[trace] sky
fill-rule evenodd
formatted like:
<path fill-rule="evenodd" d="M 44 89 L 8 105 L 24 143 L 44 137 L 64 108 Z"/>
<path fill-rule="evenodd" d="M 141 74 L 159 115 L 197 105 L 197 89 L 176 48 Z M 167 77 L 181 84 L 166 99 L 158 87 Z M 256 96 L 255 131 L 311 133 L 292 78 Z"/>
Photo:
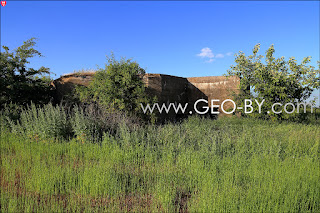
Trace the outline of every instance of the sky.
<path fill-rule="evenodd" d="M 6 6 L 1 8 L 1 44 L 13 49 L 19 46 L 26 40 L 32 37 L 38 38 L 37 48 L 45 57 L 31 59 L 30 66 L 37 68 L 41 66 L 49 67 L 54 74 L 50 77 L 57 78 L 64 74 L 79 70 L 94 69 L 98 67 L 103 67 L 106 62 L 106 56 L 113 52 L 117 58 L 123 57 L 131 58 L 149 73 L 160 73 L 185 77 L 214 76 L 223 75 L 234 64 L 235 54 L 241 51 L 250 56 L 255 44 L 260 43 L 261 47 L 260 53 L 264 54 L 268 47 L 274 43 L 276 57 L 283 56 L 287 59 L 293 56 L 300 62 L 306 56 L 312 56 L 311 65 L 316 66 L 319 59 L 319 1 L 173 1 L 77 1 L 12 1 L 8 0 Z M 312 95 L 319 96 L 319 90 Z"/>

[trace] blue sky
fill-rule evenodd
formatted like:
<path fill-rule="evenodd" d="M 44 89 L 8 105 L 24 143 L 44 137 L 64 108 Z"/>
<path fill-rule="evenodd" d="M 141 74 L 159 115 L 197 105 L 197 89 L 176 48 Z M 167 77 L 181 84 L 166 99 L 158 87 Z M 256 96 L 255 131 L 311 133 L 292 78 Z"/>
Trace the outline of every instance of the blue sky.
<path fill-rule="evenodd" d="M 13 49 L 21 45 L 24 40 L 33 37 L 39 38 L 37 48 L 45 57 L 31 60 L 33 67 L 46 66 L 58 77 L 63 74 L 83 69 L 94 69 L 98 66 L 103 67 L 106 61 L 106 56 L 113 51 L 117 57 L 132 58 L 150 73 L 161 73 L 186 77 L 197 76 L 209 76 L 222 75 L 234 62 L 234 54 L 240 51 L 250 54 L 254 44 L 261 43 L 261 54 L 272 44 L 275 44 L 276 56 L 295 57 L 299 61 L 308 56 L 312 56 L 312 65 L 316 66 L 316 62 L 319 58 L 319 1 L 247 1 L 236 2 L 226 1 L 178 1 L 174 2 L 164 1 L 140 1 L 132 2 L 96 1 L 92 2 L 88 1 L 19 1 L 15 2 L 8 0 L 6 6 L 1 8 L 1 44 Z"/>

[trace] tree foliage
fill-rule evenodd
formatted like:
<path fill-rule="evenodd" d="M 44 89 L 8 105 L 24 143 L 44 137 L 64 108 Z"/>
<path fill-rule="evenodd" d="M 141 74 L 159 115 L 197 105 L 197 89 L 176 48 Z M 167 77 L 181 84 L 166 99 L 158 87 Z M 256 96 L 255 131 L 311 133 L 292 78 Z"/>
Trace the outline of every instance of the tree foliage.
<path fill-rule="evenodd" d="M 299 65 L 293 56 L 286 61 L 284 57 L 276 58 L 274 56 L 275 50 L 273 45 L 270 46 L 266 52 L 266 56 L 258 55 L 260 44 L 257 44 L 253 49 L 253 54 L 247 57 L 241 51 L 237 54 L 235 59 L 236 65 L 232 65 L 228 72 L 228 76 L 238 76 L 240 79 L 240 90 L 238 94 L 236 94 L 236 102 L 244 108 L 244 99 L 257 99 L 260 104 L 263 99 L 265 100 L 262 106 L 261 113 L 252 113 L 249 115 L 259 117 L 277 119 L 286 119 L 291 116 L 284 113 L 280 114 L 276 114 L 270 111 L 273 103 L 282 103 L 280 104 L 292 103 L 297 104 L 306 101 L 310 96 L 313 90 L 319 88 L 319 70 L 316 70 L 315 67 L 308 65 L 312 57 L 305 57 Z M 258 107 L 253 100 L 254 112 L 258 112 Z"/>
<path fill-rule="evenodd" d="M 42 74 L 49 74 L 49 68 L 41 67 L 39 69 L 29 68 L 28 69 L 27 64 L 31 63 L 27 59 L 37 56 L 42 57 L 41 53 L 34 48 L 36 38 L 32 38 L 26 41 L 25 41 L 23 45 L 11 52 L 7 46 L 2 46 L 5 52 L 1 52 L 0 59 L 0 107 L 8 103 L 13 103 L 21 105 L 25 105 L 31 102 L 38 103 L 43 103 L 48 102 L 50 98 L 49 94 L 50 90 L 50 79 Z"/>
<path fill-rule="evenodd" d="M 107 63 L 104 69 L 99 69 L 95 74 L 93 80 L 88 87 L 84 87 L 80 86 L 75 89 L 81 102 L 86 102 L 95 101 L 109 110 L 114 111 L 121 111 L 133 114 L 140 115 L 143 113 L 140 107 L 140 103 L 144 104 L 149 103 L 151 99 L 148 96 L 145 91 L 145 85 L 142 79 L 145 73 L 144 69 L 140 67 L 138 63 L 134 62 L 129 59 L 122 58 L 121 60 L 116 60 L 114 55 L 112 53 L 111 57 L 107 57 Z"/>

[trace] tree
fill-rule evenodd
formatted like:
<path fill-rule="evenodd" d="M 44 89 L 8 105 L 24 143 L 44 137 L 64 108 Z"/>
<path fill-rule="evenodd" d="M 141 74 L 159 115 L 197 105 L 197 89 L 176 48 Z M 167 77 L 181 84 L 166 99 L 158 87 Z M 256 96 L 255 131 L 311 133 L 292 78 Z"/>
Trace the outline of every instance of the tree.
<path fill-rule="evenodd" d="M 241 51 L 237 54 L 235 59 L 236 65 L 232 65 L 228 72 L 227 76 L 238 76 L 240 79 L 240 90 L 236 97 L 236 103 L 244 108 L 245 99 L 251 99 L 253 102 L 254 112 L 258 112 L 258 106 L 253 99 L 257 99 L 261 103 L 263 99 L 265 100 L 261 108 L 261 113 L 252 113 L 248 115 L 259 117 L 275 119 L 287 119 L 291 116 L 285 113 L 277 114 L 272 112 L 271 108 L 274 103 L 280 103 L 284 105 L 288 103 L 298 104 L 306 100 L 311 94 L 313 90 L 319 88 L 319 70 L 317 70 L 312 66 L 308 65 L 312 57 L 305 57 L 299 65 L 293 56 L 287 61 L 282 57 L 276 59 L 274 56 L 275 50 L 272 44 L 266 52 L 265 61 L 261 60 L 265 57 L 258 54 L 260 48 L 260 44 L 257 44 L 253 49 L 253 54 L 247 57 Z"/>
<path fill-rule="evenodd" d="M 119 61 L 116 60 L 114 55 L 112 53 L 111 57 L 107 57 L 108 64 L 107 62 L 104 69 L 98 69 L 88 87 L 80 86 L 76 87 L 76 92 L 81 102 L 87 102 L 94 101 L 111 111 L 121 111 L 145 117 L 142 113 L 140 106 L 140 103 L 147 104 L 145 103 L 150 103 L 151 99 L 145 92 L 145 85 L 142 79 L 145 73 L 145 70 L 139 66 L 139 64 L 128 59 L 123 58 Z"/>
<path fill-rule="evenodd" d="M 36 45 L 35 38 L 32 38 L 24 42 L 24 44 L 12 52 L 9 52 L 9 48 L 6 46 L 1 46 L 6 52 L 1 52 L 0 59 L 0 107 L 8 103 L 13 103 L 21 105 L 25 105 L 31 102 L 38 103 L 43 103 L 48 102 L 50 98 L 49 94 L 50 90 L 50 79 L 42 74 L 49 74 L 49 68 L 42 67 L 38 69 L 30 68 L 26 68 L 29 63 L 28 59 L 37 56 L 41 57 L 42 56 L 40 52 L 33 48 Z"/>

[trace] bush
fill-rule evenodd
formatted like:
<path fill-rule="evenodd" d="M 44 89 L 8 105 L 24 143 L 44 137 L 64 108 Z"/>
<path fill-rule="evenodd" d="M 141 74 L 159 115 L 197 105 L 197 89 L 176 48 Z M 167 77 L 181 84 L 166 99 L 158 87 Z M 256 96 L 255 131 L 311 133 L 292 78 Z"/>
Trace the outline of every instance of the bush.
<path fill-rule="evenodd" d="M 83 141 L 81 142 L 88 141 L 92 141 L 96 142 L 101 140 L 104 133 L 105 134 L 116 135 L 120 126 L 124 125 L 130 128 L 128 129 L 133 129 L 138 126 L 142 122 L 136 117 L 130 116 L 126 116 L 125 114 L 117 112 L 118 111 L 111 112 L 107 110 L 96 104 L 90 104 L 90 105 L 82 107 L 75 106 L 72 111 L 71 125 L 74 133 L 78 140 Z"/>
<path fill-rule="evenodd" d="M 246 115 L 262 118 L 277 120 L 295 120 L 300 118 L 301 116 L 294 114 L 283 113 L 277 114 L 272 112 L 271 108 L 274 103 L 280 103 L 283 105 L 290 103 L 296 105 L 307 100 L 311 94 L 313 90 L 319 88 L 319 70 L 316 70 L 315 67 L 308 65 L 312 57 L 305 57 L 299 65 L 292 56 L 287 62 L 283 57 L 275 59 L 274 54 L 275 51 L 273 45 L 266 51 L 265 62 L 261 61 L 264 56 L 258 54 L 260 48 L 260 44 L 257 44 L 253 50 L 253 54 L 247 57 L 242 51 L 237 55 L 235 61 L 237 63 L 228 70 L 228 75 L 233 76 L 238 76 L 240 79 L 240 92 L 236 96 L 237 106 L 241 106 L 244 110 L 245 99 L 251 99 L 254 109 L 253 113 Z M 258 99 L 260 104 L 264 99 L 264 102 L 261 108 L 262 113 L 258 113 L 258 107 L 253 99 Z"/>
<path fill-rule="evenodd" d="M 16 123 L 12 120 L 10 120 L 10 127 L 13 132 L 22 133 L 29 136 L 34 137 L 44 138 L 57 137 L 67 137 L 71 131 L 70 124 L 68 120 L 68 114 L 62 106 L 54 106 L 51 104 L 44 105 L 43 107 L 38 107 L 34 104 L 32 104 L 21 111 L 20 119 Z"/>
<path fill-rule="evenodd" d="M 35 45 L 35 38 L 31 38 L 25 42 L 22 46 L 18 47 L 15 51 L 9 53 L 9 48 L 5 46 L 1 47 L 6 51 L 0 53 L 0 107 L 2 107 L 6 104 L 13 103 L 21 105 L 26 105 L 32 102 L 41 104 L 45 104 L 49 102 L 51 97 L 50 83 L 51 79 L 42 74 L 49 74 L 49 68 L 42 67 L 37 70 L 32 68 L 27 68 L 27 64 L 29 63 L 28 59 L 37 56 L 42 56 L 41 53 L 33 48 Z"/>
<path fill-rule="evenodd" d="M 23 107 L 19 105 L 15 104 L 12 103 L 4 104 L 2 110 L 0 110 L 0 126 L 3 128 L 8 128 L 9 126 L 9 121 L 11 121 L 15 122 L 20 119 L 20 116 L 23 109 Z"/>
<path fill-rule="evenodd" d="M 115 58 L 113 54 L 111 57 L 107 57 L 108 62 L 105 67 L 105 69 L 98 70 L 94 76 L 93 80 L 88 87 L 77 87 L 76 91 L 81 101 L 86 103 L 95 102 L 102 106 L 111 112 L 115 112 L 117 111 L 136 116 L 137 114 L 140 118 L 149 119 L 151 115 L 144 115 L 140 107 L 140 103 L 146 104 L 147 103 L 151 103 L 152 99 L 145 93 L 145 85 L 142 79 L 145 72 L 145 70 L 139 66 L 138 62 L 133 62 L 129 59 L 122 58 L 119 62 Z"/>
<path fill-rule="evenodd" d="M 1 111 L 0 112 L 1 129 L 4 128 L 8 128 L 13 132 L 25 135 L 34 138 L 44 139 L 47 138 L 67 138 L 75 136 L 79 140 L 82 142 L 96 142 L 101 141 L 104 134 L 114 135 L 118 134 L 118 130 L 122 125 L 126 126 L 129 130 L 133 130 L 141 124 L 141 120 L 139 118 L 131 116 L 126 116 L 125 114 L 116 112 L 111 112 L 96 104 L 92 104 L 84 106 L 78 106 L 76 105 L 72 108 L 60 105 L 53 106 L 51 103 L 40 107 L 33 104 L 24 108 L 19 108 L 20 112 L 20 115 L 18 119 L 14 119 L 8 115 L 17 112 L 8 107 Z"/>

